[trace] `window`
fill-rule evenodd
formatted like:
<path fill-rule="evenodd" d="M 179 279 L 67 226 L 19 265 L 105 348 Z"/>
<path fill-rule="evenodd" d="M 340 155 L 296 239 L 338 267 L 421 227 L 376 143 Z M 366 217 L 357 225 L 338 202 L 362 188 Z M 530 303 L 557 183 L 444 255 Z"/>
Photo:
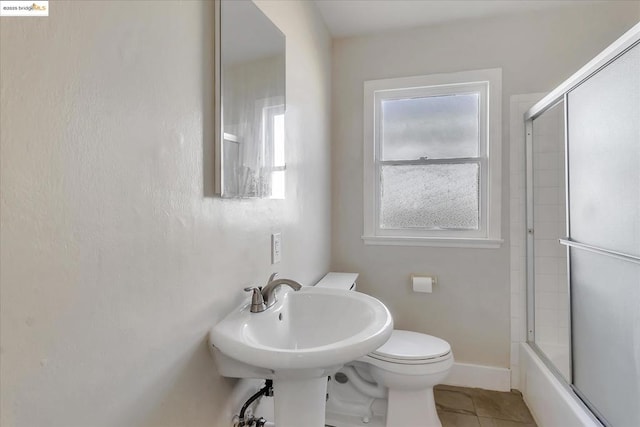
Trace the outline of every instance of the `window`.
<path fill-rule="evenodd" d="M 285 158 L 285 112 L 284 104 L 276 104 L 278 105 L 268 106 L 262 108 L 263 151 L 260 156 L 264 159 L 264 170 L 268 176 L 267 181 L 268 191 L 264 191 L 270 198 L 277 199 L 285 199 L 285 173 L 286 169 Z"/>
<path fill-rule="evenodd" d="M 501 69 L 492 69 L 437 75 L 369 81 L 365 82 L 364 105 L 364 204 L 365 228 L 363 238 L 367 244 L 491 247 L 500 247 L 501 173 Z"/>

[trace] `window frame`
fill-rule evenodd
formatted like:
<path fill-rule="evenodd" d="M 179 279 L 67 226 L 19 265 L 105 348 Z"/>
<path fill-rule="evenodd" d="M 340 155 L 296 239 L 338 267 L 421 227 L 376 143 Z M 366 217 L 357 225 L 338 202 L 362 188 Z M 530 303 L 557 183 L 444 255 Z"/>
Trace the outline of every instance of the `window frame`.
<path fill-rule="evenodd" d="M 364 232 L 362 238 L 366 244 L 416 246 L 497 248 L 504 241 L 500 238 L 501 214 L 501 68 L 422 76 L 364 81 Z M 456 230 L 392 229 L 380 227 L 381 185 L 381 171 L 383 165 L 438 164 L 458 164 L 477 163 L 480 169 L 479 196 L 479 230 Z M 394 160 L 381 160 L 382 148 L 380 136 L 382 100 L 387 100 L 472 93 L 480 92 L 479 148 L 477 157 L 442 159 Z"/>

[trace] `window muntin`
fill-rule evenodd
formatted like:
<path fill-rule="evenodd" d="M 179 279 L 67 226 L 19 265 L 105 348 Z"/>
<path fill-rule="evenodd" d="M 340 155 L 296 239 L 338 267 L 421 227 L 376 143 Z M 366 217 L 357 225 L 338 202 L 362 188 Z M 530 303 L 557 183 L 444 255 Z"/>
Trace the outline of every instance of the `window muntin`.
<path fill-rule="evenodd" d="M 500 243 L 500 109 L 500 69 L 365 82 L 365 231 L 363 238 L 367 244 L 416 244 L 420 245 L 498 247 Z M 490 141 L 493 157 L 488 157 Z M 490 124 L 489 107 L 493 115 Z"/>

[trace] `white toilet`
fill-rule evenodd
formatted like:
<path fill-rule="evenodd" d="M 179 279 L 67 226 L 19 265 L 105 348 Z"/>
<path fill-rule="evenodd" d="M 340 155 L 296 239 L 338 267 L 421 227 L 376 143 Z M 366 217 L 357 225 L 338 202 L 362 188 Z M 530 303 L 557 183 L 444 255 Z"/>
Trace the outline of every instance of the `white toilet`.
<path fill-rule="evenodd" d="M 354 427 L 359 426 L 382 427 L 442 427 L 437 415 L 433 391 L 433 387 L 444 380 L 452 367 L 454 360 L 450 345 L 442 339 L 417 332 L 394 330 L 388 341 L 375 351 L 346 365 L 331 378 L 328 385 L 326 424 L 335 427 Z M 357 274 L 349 273 L 328 273 L 316 286 L 355 290 Z"/>

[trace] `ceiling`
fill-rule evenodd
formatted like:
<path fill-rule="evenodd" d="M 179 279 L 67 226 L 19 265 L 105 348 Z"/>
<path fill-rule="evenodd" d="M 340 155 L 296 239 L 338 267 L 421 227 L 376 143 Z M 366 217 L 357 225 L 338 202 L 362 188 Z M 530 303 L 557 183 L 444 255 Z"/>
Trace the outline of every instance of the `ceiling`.
<path fill-rule="evenodd" d="M 567 0 L 454 0 L 313 0 L 321 13 L 332 36 L 337 38 L 368 34 L 397 29 L 431 25 L 460 20 L 516 13 L 521 13 L 588 3 L 604 3 L 608 1 Z"/>

